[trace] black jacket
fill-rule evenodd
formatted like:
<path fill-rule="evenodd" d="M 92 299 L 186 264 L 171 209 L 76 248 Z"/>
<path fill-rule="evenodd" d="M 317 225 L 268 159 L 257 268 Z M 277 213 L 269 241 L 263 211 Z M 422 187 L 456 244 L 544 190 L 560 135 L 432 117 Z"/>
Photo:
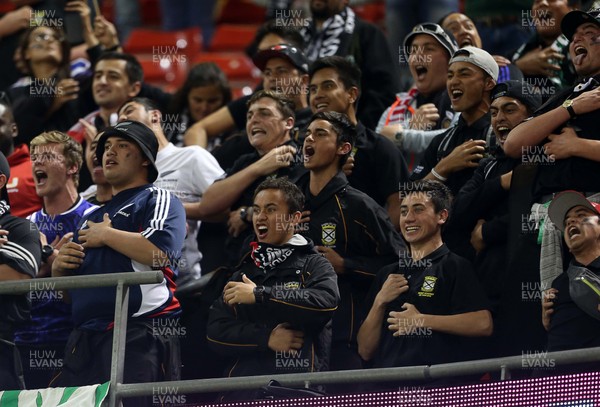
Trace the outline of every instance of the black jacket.
<path fill-rule="evenodd" d="M 353 170 L 348 180 L 352 186 L 368 195 L 380 205 L 385 207 L 388 197 L 398 192 L 400 184 L 406 182 L 410 176 L 402 153 L 392 141 L 372 130 L 359 121 L 356 127 L 357 135 L 356 142 L 352 151 L 355 161 Z"/>
<path fill-rule="evenodd" d="M 9 232 L 9 240 L 0 249 L 0 264 L 7 265 L 18 272 L 26 275 L 33 279 L 38 272 L 41 262 L 41 247 L 38 228 L 29 220 L 16 217 L 10 214 L 8 206 L 5 201 L 0 201 L 0 226 Z M 29 320 L 30 305 L 27 295 L 0 295 L 0 338 L 13 342 L 13 331 L 16 325 Z"/>
<path fill-rule="evenodd" d="M 490 144 L 492 134 L 491 123 L 491 115 L 487 113 L 469 126 L 461 115 L 456 125 L 450 128 L 445 132 L 434 137 L 424 154 L 423 158 L 410 177 L 413 182 L 422 179 L 445 157 L 451 154 L 454 149 L 470 139 L 475 140 L 486 140 Z M 445 184 L 452 192 L 455 197 L 462 187 L 472 176 L 474 172 L 474 168 L 466 168 L 449 175 Z"/>
<path fill-rule="evenodd" d="M 343 173 L 339 172 L 317 196 L 311 196 L 307 181 L 304 190 L 306 198 L 305 210 L 311 210 L 310 219 L 307 230 L 301 231 L 318 245 L 332 248 L 344 259 L 345 273 L 337 277 L 341 298 L 340 306 L 333 318 L 333 343 L 339 341 L 354 344 L 360 321 L 359 311 L 373 279 L 379 269 L 395 261 L 400 251 L 406 251 L 404 243 L 390 221 L 386 211 L 367 195 L 351 186 Z"/>
<path fill-rule="evenodd" d="M 508 225 L 509 214 L 508 199 L 508 192 L 501 187 L 500 176 L 509 172 L 519 163 L 519 159 L 515 159 L 508 157 L 499 149 L 495 157 L 482 160 L 476 170 L 473 176 L 463 187 L 455 198 L 446 231 L 446 237 L 449 247 L 457 254 L 470 259 L 474 259 L 476 272 L 487 294 L 493 305 L 497 306 L 505 281 L 505 272 L 507 253 Z M 482 230 L 483 239 L 486 246 L 484 250 L 476 255 L 470 243 L 470 235 L 479 219 L 485 220 Z M 448 235 L 452 235 L 454 239 L 451 246 Z"/>
<path fill-rule="evenodd" d="M 574 156 L 567 158 L 553 161 L 549 163 L 542 147 L 550 140 L 546 139 L 538 146 L 522 148 L 522 160 L 527 160 L 527 164 L 537 164 L 538 171 L 532 187 L 533 202 L 540 202 L 544 196 L 568 189 L 586 192 L 600 191 L 600 183 L 597 176 L 600 172 L 600 161 Z M 559 134 L 565 125 L 574 128 L 579 138 L 590 140 L 600 140 L 600 122 L 598 118 L 598 109 L 590 112 L 578 115 L 552 131 L 552 134 Z M 535 112 L 534 116 L 539 116 L 561 105 L 566 99 L 573 99 L 583 93 L 597 89 L 600 85 L 600 74 L 590 78 L 585 78 L 580 80 L 577 86 L 566 88 L 557 94 Z"/>
<path fill-rule="evenodd" d="M 372 24 L 357 18 L 354 33 L 360 45 L 352 47 L 352 56 L 362 72 L 361 81 L 361 93 L 358 104 L 357 116 L 369 129 L 374 129 L 382 113 L 395 99 L 395 95 L 400 89 L 398 65 L 397 61 L 392 57 L 387 40 L 379 28 Z"/>
<path fill-rule="evenodd" d="M 242 281 L 242 273 L 258 285 L 265 286 L 265 292 L 268 298 L 265 302 L 248 305 L 243 304 L 232 307 L 226 305 L 221 297 L 211 306 L 207 330 L 207 338 L 212 349 L 234 359 L 226 371 L 229 377 L 282 373 L 321 371 L 327 369 L 331 339 L 331 318 L 339 302 L 339 292 L 337 286 L 337 278 L 330 263 L 315 251 L 313 244 L 300 236 L 295 236 L 294 240 L 302 240 L 296 245 L 287 244 L 283 247 L 292 247 L 296 250 L 284 261 L 272 269 L 265 271 L 256 266 L 251 256 L 246 256 L 230 281 Z M 295 356 L 273 351 L 267 346 L 271 332 L 278 324 L 289 323 L 291 329 L 304 331 L 304 343 L 299 355 Z"/>

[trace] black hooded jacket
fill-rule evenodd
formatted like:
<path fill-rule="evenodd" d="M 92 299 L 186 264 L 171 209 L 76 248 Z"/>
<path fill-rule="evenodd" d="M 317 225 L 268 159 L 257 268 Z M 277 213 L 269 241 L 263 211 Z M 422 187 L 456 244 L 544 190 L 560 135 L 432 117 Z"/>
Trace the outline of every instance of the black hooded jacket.
<path fill-rule="evenodd" d="M 381 268 L 396 261 L 400 252 L 406 250 L 406 246 L 392 224 L 386 211 L 366 194 L 352 187 L 343 172 L 339 172 L 324 188 L 317 196 L 312 196 L 306 179 L 301 180 L 307 184 L 304 190 L 306 198 L 305 210 L 310 210 L 310 220 L 307 229 L 303 229 L 302 234 L 311 239 L 318 245 L 332 248 L 343 258 L 346 272 L 338 277 L 341 299 L 339 308 L 333 319 L 333 342 L 345 342 L 356 346 L 356 337 L 360 322 L 360 310 L 374 277 Z"/>
<path fill-rule="evenodd" d="M 327 370 L 331 340 L 331 318 L 338 305 L 339 297 L 336 275 L 330 263 L 315 250 L 312 242 L 308 241 L 301 236 L 296 235 L 286 244 L 278 248 L 283 249 L 293 249 L 292 253 L 283 261 L 271 268 L 264 270 L 256 265 L 252 254 L 248 255 L 242 262 L 230 281 L 242 281 L 242 273 L 259 286 L 264 286 L 266 297 L 264 303 L 241 304 L 230 307 L 220 298 L 211 306 L 207 330 L 207 339 L 212 349 L 233 359 L 226 371 L 228 377 L 286 373 L 307 372 Z M 275 352 L 268 347 L 269 338 L 274 328 L 283 323 L 289 324 L 289 329 L 304 331 L 304 343 L 302 348 L 296 355 L 286 352 Z"/>

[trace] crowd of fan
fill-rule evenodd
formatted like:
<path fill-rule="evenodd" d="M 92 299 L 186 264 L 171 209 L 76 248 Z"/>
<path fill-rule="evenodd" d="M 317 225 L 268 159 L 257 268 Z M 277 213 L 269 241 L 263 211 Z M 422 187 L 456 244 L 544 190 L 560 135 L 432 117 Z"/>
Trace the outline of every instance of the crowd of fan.
<path fill-rule="evenodd" d="M 184 85 L 174 95 L 144 83 L 142 67 L 133 55 L 123 54 L 114 25 L 100 15 L 93 20 L 84 1 L 70 1 L 65 9 L 80 15 L 87 59 L 71 60 L 70 43 L 61 28 L 41 23 L 26 27 L 14 52 L 22 78 L 6 88 L 0 99 L 1 280 L 162 269 L 166 282 L 132 289 L 124 381 L 129 382 L 423 365 L 600 346 L 600 223 L 595 194 L 599 192 L 600 10 L 583 11 L 579 0 L 533 1 L 528 11 L 535 29 L 526 42 L 505 55 L 488 54 L 472 19 L 456 11 L 413 27 L 394 56 L 381 29 L 358 18 L 345 1 L 311 1 L 311 15 L 299 29 L 272 19 L 257 31 L 251 60 L 262 73 L 262 82 L 252 95 L 233 100 L 226 75 L 212 62 L 191 67 Z M 32 292 L 24 304 L 22 297 L 0 296 L 1 389 L 83 385 L 109 380 L 114 290 L 98 289 Z M 224 400 L 253 398 L 252 392 L 226 394 Z M 352 391 L 340 385 L 328 391 Z M 584 274 L 589 285 L 576 284 Z M 400 66 L 411 76 L 400 77 Z"/>

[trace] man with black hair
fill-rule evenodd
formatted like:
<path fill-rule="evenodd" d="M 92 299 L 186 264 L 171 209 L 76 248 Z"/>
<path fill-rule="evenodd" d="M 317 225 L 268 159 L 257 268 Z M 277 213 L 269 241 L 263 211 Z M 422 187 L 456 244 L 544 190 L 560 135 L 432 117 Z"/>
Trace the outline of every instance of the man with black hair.
<path fill-rule="evenodd" d="M 136 97 L 127 101 L 119 110 L 119 122 L 132 120 L 137 121 L 151 128 L 158 141 L 158 149 L 156 164 L 159 174 L 154 183 L 157 187 L 162 188 L 174 194 L 183 202 L 199 202 L 206 191 L 215 180 L 225 174 L 214 157 L 204 149 L 198 146 L 178 147 L 168 142 L 162 128 L 162 115 L 157 105 L 147 98 Z M 187 222 L 188 226 L 184 249 L 182 253 L 185 261 L 180 264 L 178 287 L 183 286 L 201 277 L 200 262 L 202 255 L 198 249 L 198 245 L 196 240 L 200 222 L 191 220 Z"/>
<path fill-rule="evenodd" d="M 359 353 L 365 361 L 373 361 L 373 367 L 393 367 L 438 364 L 471 359 L 472 343 L 468 347 L 463 337 L 489 336 L 492 332 L 492 320 L 487 301 L 469 262 L 451 252 L 442 241 L 442 228 L 449 218 L 452 196 L 450 190 L 440 182 L 426 180 L 409 186 L 402 195 L 400 226 L 402 235 L 409 245 L 411 254 L 401 253 L 399 264 L 388 265 L 379 271 L 367 297 L 366 306 L 368 313 L 358 332 Z"/>
<path fill-rule="evenodd" d="M 87 89 L 78 98 L 79 111 L 83 117 L 68 130 L 67 134 L 83 145 L 86 150 L 98 132 L 102 131 L 107 127 L 117 124 L 117 110 L 127 100 L 141 93 L 143 89 L 152 94 L 153 99 L 164 99 L 159 97 L 163 92 L 143 84 L 143 70 L 141 65 L 134 55 L 116 52 L 108 52 L 101 55 L 95 63 L 91 83 Z M 91 176 L 86 166 L 82 168 L 80 176 L 80 191 L 86 190 L 92 183 Z"/>
<path fill-rule="evenodd" d="M 331 370 L 359 369 L 363 366 L 357 352 L 356 335 L 360 321 L 358 313 L 352 311 L 361 308 L 368 289 L 377 271 L 384 266 L 394 261 L 399 252 L 405 250 L 405 246 L 385 210 L 366 194 L 350 186 L 341 168 L 350 154 L 356 138 L 355 128 L 346 115 L 335 112 L 321 112 L 314 115 L 308 127 L 303 148 L 305 168 L 310 171 L 304 193 L 307 198 L 303 213 L 311 220 L 300 228 L 303 235 L 310 238 L 317 244 L 316 248 L 329 260 L 338 276 L 338 285 L 341 297 L 340 306 L 333 318 L 333 336 L 331 362 Z"/>
<path fill-rule="evenodd" d="M 102 55 L 97 61 L 94 67 L 93 78 L 91 88 L 92 92 L 88 95 L 94 97 L 92 101 L 86 100 L 84 95 L 80 103 L 98 106 L 98 110 L 93 111 L 83 118 L 68 131 L 69 136 L 82 143 L 87 139 L 89 143 L 97 131 L 103 131 L 105 127 L 115 125 L 117 121 L 117 111 L 127 100 L 138 95 L 142 88 L 143 70 L 138 60 L 132 55 L 114 52 L 110 52 Z M 88 129 L 92 129 L 94 134 L 90 134 Z"/>
<path fill-rule="evenodd" d="M 323 371 L 328 369 L 331 340 L 331 318 L 338 305 L 339 297 L 336 275 L 330 263 L 315 251 L 313 242 L 295 233 L 305 199 L 299 188 L 285 178 L 267 179 L 257 187 L 254 195 L 252 220 L 257 242 L 251 242 L 252 253 L 245 257 L 224 289 L 222 297 L 211 306 L 207 336 L 211 347 L 216 351 L 231 358 L 231 363 L 224 372 L 230 377 L 286 373 Z M 228 400 L 253 399 L 254 392 L 240 391 L 224 396 Z"/>
<path fill-rule="evenodd" d="M 326 57 L 337 56 L 345 58 L 355 63 L 364 74 L 359 78 L 362 93 L 360 103 L 355 105 L 357 118 L 369 129 L 374 129 L 377 125 L 378 120 L 386 107 L 393 103 L 396 94 L 400 89 L 400 77 L 394 57 L 390 52 L 388 42 L 381 30 L 371 23 L 361 20 L 347 4 L 347 0 L 330 0 L 326 1 L 310 0 L 310 7 L 311 17 L 306 26 L 301 29 L 305 42 L 305 52 L 308 59 L 314 63 Z"/>
<path fill-rule="evenodd" d="M 0 281 L 31 279 L 36 276 L 41 262 L 41 248 L 39 234 L 36 226 L 28 220 L 11 215 L 6 186 L 7 181 L 10 177 L 10 168 L 6 157 L 0 151 Z M 11 295 L 1 294 L 0 299 L 0 366 L 0 390 L 11 390 L 24 389 L 19 353 L 14 344 L 14 330 L 18 324 L 25 322 L 29 316 L 29 303 L 25 295 Z"/>
<path fill-rule="evenodd" d="M 524 82 L 508 81 L 495 86 L 491 94 L 491 123 L 496 139 L 496 148 L 492 149 L 492 156 L 481 160 L 472 178 L 462 187 L 453 204 L 453 214 L 445 232 L 460 242 L 455 243 L 457 254 L 474 259 L 474 267 L 492 306 L 495 331 L 490 343 L 486 357 L 498 357 L 508 355 L 507 344 L 511 343 L 510 338 L 517 328 L 514 323 L 513 314 L 507 310 L 506 286 L 517 286 L 521 289 L 521 281 L 507 278 L 507 267 L 509 224 L 509 195 L 513 170 L 521 161 L 505 155 L 503 148 L 509 132 L 516 126 L 531 117 L 541 104 L 541 97 L 533 87 Z"/>
<path fill-rule="evenodd" d="M 337 112 L 347 115 L 351 123 L 356 126 L 357 139 L 350 155 L 354 161 L 348 180 L 352 186 L 367 194 L 383 207 L 386 207 L 392 223 L 396 226 L 399 218 L 399 202 L 397 194 L 400 183 L 408 180 L 408 171 L 402 154 L 391 141 L 373 131 L 358 120 L 356 114 L 356 106 L 361 93 L 360 83 L 361 77 L 361 72 L 357 65 L 339 56 L 333 56 L 320 59 L 313 63 L 309 71 L 310 81 L 309 89 L 310 95 L 310 105 L 313 113 L 328 112 Z"/>
<path fill-rule="evenodd" d="M 63 245 L 52 265 L 52 276 L 85 275 L 158 270 L 163 272 L 165 279 L 161 284 L 130 287 L 129 314 L 125 360 L 125 382 L 159 381 L 179 377 L 177 338 L 167 338 L 155 329 L 158 322 L 175 318 L 180 312 L 180 304 L 174 295 L 176 278 L 186 231 L 184 209 L 179 200 L 170 193 L 152 185 L 159 173 L 155 163 L 159 143 L 150 128 L 136 121 L 124 121 L 105 130 L 99 138 L 96 152 L 98 160 L 102 161 L 104 173 L 113 190 L 112 200 L 84 217 L 72 241 Z M 63 368 L 57 383 L 64 386 L 78 386 L 109 381 L 114 318 L 115 288 L 90 288 L 69 291 L 75 328 L 68 340 Z"/>
<path fill-rule="evenodd" d="M 467 46 L 456 51 L 449 63 L 446 85 L 454 111 L 460 112 L 460 116 L 456 124 L 432 140 L 425 152 L 423 158 L 411 175 L 411 180 L 416 181 L 422 179 L 435 180 L 445 183 L 455 196 L 472 175 L 485 151 L 486 141 L 491 138 L 491 133 L 489 109 L 491 91 L 496 84 L 498 76 L 498 65 L 491 55 L 484 50 L 471 46 Z"/>

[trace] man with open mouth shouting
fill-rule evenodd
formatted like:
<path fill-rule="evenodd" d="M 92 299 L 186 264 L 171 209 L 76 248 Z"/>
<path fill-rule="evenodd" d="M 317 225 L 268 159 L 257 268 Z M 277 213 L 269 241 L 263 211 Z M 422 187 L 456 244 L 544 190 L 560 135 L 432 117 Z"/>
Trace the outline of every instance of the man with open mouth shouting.
<path fill-rule="evenodd" d="M 254 192 L 252 223 L 258 240 L 251 243 L 252 252 L 245 257 L 224 289 L 222 297 L 217 300 L 211 308 L 207 330 L 208 343 L 214 350 L 231 358 L 231 362 L 225 371 L 231 377 L 327 370 L 331 343 L 331 318 L 338 305 L 339 297 L 336 275 L 330 263 L 315 250 L 312 242 L 295 232 L 304 203 L 304 196 L 297 186 L 282 177 L 263 181 Z M 255 396 L 253 391 L 241 391 L 224 395 L 224 400 L 239 400 L 250 399 Z"/>
<path fill-rule="evenodd" d="M 508 335 L 513 336 L 516 329 L 513 316 L 503 304 L 506 302 L 505 287 L 509 285 L 521 287 L 519 279 L 507 279 L 507 249 L 509 202 L 509 194 L 513 170 L 521 161 L 504 155 L 503 146 L 509 131 L 531 116 L 541 104 L 541 97 L 532 86 L 520 81 L 508 81 L 495 86 L 491 95 L 491 121 L 496 139 L 496 147 L 493 151 L 493 156 L 481 160 L 472 178 L 465 184 L 456 197 L 453 206 L 453 214 L 446 228 L 460 239 L 459 248 L 455 250 L 457 254 L 474 260 L 474 267 L 493 308 L 494 330 L 490 345 L 485 347 L 487 353 L 481 357 L 498 357 L 510 354 L 509 349 L 514 347 L 512 340 L 507 340 Z"/>
<path fill-rule="evenodd" d="M 566 245 L 573 257 L 567 269 L 553 281 L 550 289 L 544 299 L 543 323 L 548 332 L 548 351 L 557 351 L 600 346 L 600 211 L 600 204 L 592 202 L 576 191 L 562 191 L 552 201 L 548 210 L 549 218 L 563 234 Z M 597 370 L 597 364 L 578 365 L 578 373 L 582 369 Z"/>
<path fill-rule="evenodd" d="M 52 265 L 61 246 L 71 238 L 83 216 L 97 207 L 78 195 L 77 191 L 80 170 L 82 166 L 82 148 L 77 142 L 64 133 L 57 131 L 49 131 L 36 136 L 31 142 L 31 156 L 33 176 L 36 192 L 43 199 L 43 208 L 33 213 L 29 218 L 38 228 L 41 233 L 42 242 L 42 263 L 36 278 L 50 277 Z M 42 293 L 31 293 L 30 298 L 32 305 L 30 321 L 21 325 L 15 333 L 15 342 L 19 348 L 23 359 L 24 375 L 27 388 L 40 388 L 48 386 L 62 362 L 66 342 L 73 328 L 70 305 L 64 303 L 55 291 L 46 294 Z M 35 366 L 35 355 L 45 352 L 53 355 L 55 364 L 50 363 L 46 366 Z"/>
<path fill-rule="evenodd" d="M 455 196 L 473 174 L 475 168 L 485 152 L 486 140 L 491 138 L 491 133 L 489 109 L 490 103 L 490 93 L 497 81 L 499 69 L 497 63 L 490 54 L 483 50 L 472 46 L 467 46 L 456 51 L 449 63 L 446 85 L 453 110 L 461 113 L 457 124 L 433 139 L 424 154 L 423 158 L 411 175 L 411 180 L 416 181 L 422 179 L 437 180 L 446 184 Z"/>
<path fill-rule="evenodd" d="M 384 266 L 394 262 L 399 253 L 407 250 L 385 210 L 366 194 L 351 186 L 342 169 L 351 152 L 356 139 L 356 131 L 346 114 L 331 111 L 316 113 L 309 124 L 303 148 L 305 168 L 310 171 L 304 191 L 307 198 L 305 217 L 309 219 L 301 228 L 301 233 L 316 242 L 317 248 L 333 266 L 337 274 L 341 299 L 339 308 L 333 319 L 333 335 L 331 361 L 331 370 L 360 369 L 362 365 L 357 349 L 356 336 L 360 322 L 360 314 L 355 311 L 361 308 L 368 290 L 378 270 Z"/>
<path fill-rule="evenodd" d="M 523 194 L 511 209 L 510 219 L 544 219 L 543 212 L 536 216 L 553 198 L 556 193 L 567 189 L 579 191 L 588 197 L 600 191 L 600 186 L 597 175 L 600 171 L 600 123 L 598 119 L 600 102 L 600 12 L 595 10 L 590 12 L 572 11 L 563 18 L 561 25 L 562 31 L 569 41 L 569 52 L 579 79 L 577 84 L 558 93 L 539 109 L 531 119 L 515 127 L 509 134 L 504 147 L 505 153 L 509 156 L 521 159 L 523 169 L 536 168 L 530 175 L 522 171 L 520 180 L 517 184 L 516 169 L 513 175 L 513 185 L 522 185 Z M 525 284 L 539 284 L 540 291 L 548 288 L 548 284 L 563 271 L 560 254 L 551 249 L 556 245 L 547 245 L 543 237 L 550 234 L 534 225 L 522 221 L 510 232 L 509 241 L 516 242 L 509 251 L 509 272 L 514 270 L 514 277 Z M 543 349 L 545 341 L 545 333 L 539 321 L 542 301 L 534 303 L 535 307 L 527 311 L 522 308 L 526 305 L 519 299 L 522 290 L 516 290 L 511 294 L 514 300 L 521 304 L 520 320 L 515 322 L 530 328 L 536 325 L 538 331 L 523 334 L 532 338 L 519 349 Z M 530 233 L 521 233 L 524 226 Z M 542 236 L 541 247 L 538 242 Z"/>

